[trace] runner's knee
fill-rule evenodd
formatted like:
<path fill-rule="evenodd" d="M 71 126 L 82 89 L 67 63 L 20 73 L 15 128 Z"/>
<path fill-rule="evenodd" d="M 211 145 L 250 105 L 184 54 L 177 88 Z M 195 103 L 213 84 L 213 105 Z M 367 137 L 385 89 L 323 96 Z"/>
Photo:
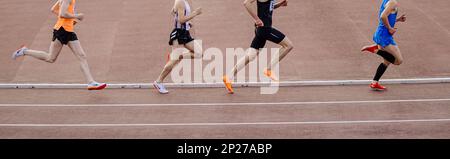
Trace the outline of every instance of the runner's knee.
<path fill-rule="evenodd" d="M 247 55 L 249 62 L 250 62 L 256 59 L 257 55 L 257 53 L 255 52 L 251 52 Z"/>
<path fill-rule="evenodd" d="M 170 60 L 165 66 L 166 69 L 172 69 L 175 65 L 179 63 L 179 61 L 182 61 L 178 59 L 174 59 L 176 60 Z"/>
<path fill-rule="evenodd" d="M 192 54 L 192 57 L 195 59 L 202 59 L 203 57 L 203 56 L 202 52 L 197 52 L 199 53 L 195 52 Z"/>
<path fill-rule="evenodd" d="M 286 42 L 282 44 L 282 47 L 288 51 L 289 51 L 293 50 L 294 47 L 291 41 L 287 40 Z"/>
<path fill-rule="evenodd" d="M 80 60 L 87 60 L 87 58 L 86 54 L 82 53 L 84 54 L 79 54 L 78 57 Z"/>
<path fill-rule="evenodd" d="M 45 60 L 46 62 L 51 63 L 55 63 L 56 62 L 56 58 L 49 58 Z"/>
<path fill-rule="evenodd" d="M 403 59 L 402 58 L 398 58 L 394 64 L 395 65 L 401 65 L 403 63 Z"/>
<path fill-rule="evenodd" d="M 294 46 L 292 44 L 288 44 L 286 47 L 286 50 L 289 51 L 293 50 Z"/>
<path fill-rule="evenodd" d="M 388 61 L 389 60 L 384 59 L 383 64 L 386 64 L 384 65 L 388 66 L 392 63 Z"/>
<path fill-rule="evenodd" d="M 401 52 L 400 54 L 399 52 L 400 56 L 396 57 L 396 59 L 394 65 L 401 65 L 403 62 L 404 61 L 402 55 L 401 57 Z"/>

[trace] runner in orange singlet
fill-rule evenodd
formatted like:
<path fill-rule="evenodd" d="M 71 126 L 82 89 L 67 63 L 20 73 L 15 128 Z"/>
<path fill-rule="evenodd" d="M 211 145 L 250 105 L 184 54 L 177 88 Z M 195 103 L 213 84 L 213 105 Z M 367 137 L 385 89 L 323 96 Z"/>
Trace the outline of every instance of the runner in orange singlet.
<path fill-rule="evenodd" d="M 58 20 L 54 27 L 53 36 L 52 43 L 51 41 L 49 52 L 40 51 L 28 49 L 26 46 L 23 46 L 19 49 L 13 53 L 12 57 L 14 60 L 18 57 L 23 56 L 30 56 L 43 61 L 50 63 L 54 63 L 61 51 L 64 45 L 68 45 L 69 47 L 79 60 L 81 65 L 81 69 L 86 77 L 88 84 L 88 90 L 100 90 L 106 88 L 107 85 L 104 83 L 99 83 L 94 80 L 90 71 L 85 52 L 84 51 L 74 31 L 74 25 L 83 20 L 85 15 L 81 13 L 76 13 L 75 7 L 76 5 L 76 0 L 58 0 L 52 7 L 51 11 L 58 16 Z"/>

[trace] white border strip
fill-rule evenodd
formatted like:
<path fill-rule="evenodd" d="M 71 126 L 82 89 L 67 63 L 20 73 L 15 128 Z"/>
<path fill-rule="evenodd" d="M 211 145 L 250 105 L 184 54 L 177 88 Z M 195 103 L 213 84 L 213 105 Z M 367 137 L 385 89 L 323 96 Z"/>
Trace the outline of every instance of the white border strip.
<path fill-rule="evenodd" d="M 450 98 L 448 99 L 422 99 L 400 100 L 379 100 L 357 101 L 341 101 L 307 102 L 277 102 L 255 103 L 186 103 L 164 104 L 0 104 L 0 107 L 167 107 L 171 106 L 175 107 L 176 106 L 180 107 L 195 106 L 263 106 L 286 105 L 310 105 L 333 104 L 356 104 L 379 103 L 400 103 L 423 102 L 450 102 Z"/>
<path fill-rule="evenodd" d="M 283 87 L 304 86 L 334 86 L 357 85 L 364 85 L 369 84 L 372 80 L 328 80 L 326 81 L 286 81 L 280 82 L 275 85 Z M 62 89 L 86 89 L 87 85 L 85 84 L 35 84 L 31 83 L 27 84 L 0 83 L 0 89 Z M 450 83 L 450 77 L 448 78 L 425 78 L 403 79 L 389 79 L 380 81 L 385 84 L 425 84 L 446 83 Z M 170 88 L 219 88 L 224 87 L 222 83 L 167 83 L 166 86 Z M 152 84 L 148 83 L 123 83 L 121 84 L 108 84 L 108 89 L 146 89 L 153 88 Z M 245 83 L 235 83 L 233 87 L 262 87 L 269 86 L 275 83 L 265 82 L 247 82 Z"/>
<path fill-rule="evenodd" d="M 450 119 L 413 119 L 411 120 L 365 120 L 343 121 L 316 121 L 294 122 L 254 122 L 232 123 L 166 123 L 144 124 L 0 124 L 0 127 L 146 127 L 167 126 L 238 126 L 261 125 L 308 125 L 341 124 L 372 124 L 395 123 L 403 123 L 426 122 L 450 122 Z"/>

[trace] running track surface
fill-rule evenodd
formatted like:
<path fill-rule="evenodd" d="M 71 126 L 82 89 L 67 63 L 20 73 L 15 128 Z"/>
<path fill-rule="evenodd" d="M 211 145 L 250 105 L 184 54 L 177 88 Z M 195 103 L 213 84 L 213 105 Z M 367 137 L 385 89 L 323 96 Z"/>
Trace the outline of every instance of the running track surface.
<path fill-rule="evenodd" d="M 165 96 L 156 94 L 153 90 L 109 90 L 98 92 L 89 92 L 82 90 L 9 90 L 0 92 L 0 100 L 9 103 L 0 105 L 0 138 L 450 138 L 450 130 L 450 85 L 392 85 L 390 90 L 384 93 L 370 91 L 364 86 L 322 87 L 298 87 L 282 88 L 277 95 L 259 95 L 259 88 L 245 88 L 237 89 L 237 93 L 232 96 L 226 95 L 223 89 L 174 89 L 171 94 Z"/>
<path fill-rule="evenodd" d="M 383 93 L 369 91 L 366 86 L 324 87 L 303 87 L 281 88 L 279 93 L 274 95 L 259 95 L 259 88 L 242 88 L 233 96 L 226 95 L 224 89 L 173 89 L 170 95 L 162 96 L 150 90 L 107 90 L 99 92 L 89 92 L 81 90 L 0 90 L 0 138 L 7 138 L 450 138 L 450 85 L 446 84 L 423 85 L 391 85 L 389 91 Z M 291 1 L 288 8 L 276 11 L 274 24 L 294 42 L 296 48 L 281 65 L 282 80 L 315 80 L 370 79 L 379 63 L 379 57 L 359 53 L 359 48 L 369 43 L 377 22 L 378 1 L 360 0 L 305 0 L 301 1 Z M 171 1 L 163 2 L 124 0 L 78 1 L 78 11 L 87 14 L 86 20 L 77 27 L 77 33 L 88 55 L 93 74 L 98 80 L 112 83 L 149 82 L 156 78 L 164 64 L 168 35 L 172 24 L 169 12 Z M 0 2 L 0 63 L 0 83 L 84 83 L 76 58 L 65 48 L 55 64 L 46 64 L 28 57 L 10 61 L 10 53 L 23 43 L 34 49 L 47 50 L 51 39 L 51 27 L 56 19 L 48 12 L 52 2 L 41 0 L 8 0 Z M 435 0 L 431 3 L 423 0 L 401 1 L 401 12 L 408 14 L 408 23 L 398 25 L 400 30 L 396 38 L 405 57 L 405 64 L 399 67 L 390 67 L 384 78 L 450 77 L 450 50 L 448 46 L 450 35 L 450 3 L 446 0 Z M 195 20 L 196 36 L 204 40 L 204 48 L 216 47 L 224 51 L 228 47 L 248 47 L 253 34 L 251 20 L 238 0 L 215 1 L 201 0 L 195 6 L 203 6 L 204 14 Z M 270 43 L 268 47 L 276 46 Z"/>

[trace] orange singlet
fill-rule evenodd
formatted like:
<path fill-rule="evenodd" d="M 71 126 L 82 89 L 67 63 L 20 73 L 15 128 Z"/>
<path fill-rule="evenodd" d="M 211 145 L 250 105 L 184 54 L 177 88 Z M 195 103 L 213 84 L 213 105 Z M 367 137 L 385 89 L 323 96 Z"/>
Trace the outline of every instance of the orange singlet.
<path fill-rule="evenodd" d="M 54 27 L 55 30 L 59 30 L 62 26 L 67 32 L 74 32 L 74 23 L 75 19 L 70 19 L 58 17 L 58 20 Z M 68 8 L 68 12 L 72 14 L 75 14 L 75 1 L 77 0 L 72 0 Z M 61 7 L 61 3 L 60 1 L 60 5 Z"/>

